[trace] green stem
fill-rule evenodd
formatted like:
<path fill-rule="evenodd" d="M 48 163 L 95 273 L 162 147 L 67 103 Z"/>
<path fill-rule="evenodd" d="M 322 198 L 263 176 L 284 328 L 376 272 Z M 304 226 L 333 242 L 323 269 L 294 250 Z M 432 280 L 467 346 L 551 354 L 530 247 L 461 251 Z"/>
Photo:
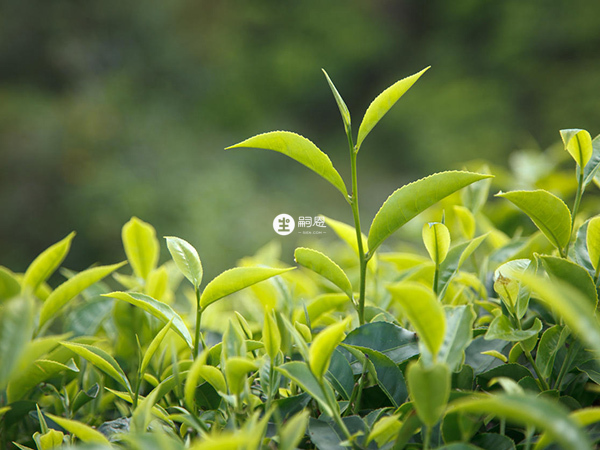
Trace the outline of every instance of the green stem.
<path fill-rule="evenodd" d="M 201 325 L 201 318 L 203 310 L 200 304 L 200 291 L 197 286 L 195 290 L 197 306 L 196 315 L 195 342 L 194 340 L 194 358 L 198 358 L 200 345 L 201 344 L 203 349 L 206 348 L 206 343 L 205 345 L 204 339 L 200 331 Z"/>
<path fill-rule="evenodd" d="M 354 402 L 353 409 L 353 413 L 357 415 L 359 411 L 362 398 L 362 394 L 367 378 L 368 370 L 365 370 L 362 375 L 357 387 L 357 393 L 356 398 Z"/>
<path fill-rule="evenodd" d="M 366 272 L 368 260 L 365 256 L 365 251 L 363 246 L 358 201 L 357 162 L 357 149 L 354 148 L 351 131 L 347 129 L 347 135 L 350 152 L 351 160 L 352 188 L 350 199 L 350 203 L 354 219 L 359 257 L 360 269 L 360 283 L 358 309 L 359 326 L 365 323 L 364 313 L 366 284 Z"/>
<path fill-rule="evenodd" d="M 523 349 L 526 356 L 526 357 L 532 366 L 544 391 L 546 391 L 550 389 L 550 388 L 547 382 L 541 373 L 531 354 L 530 350 Z"/>
<path fill-rule="evenodd" d="M 433 284 L 433 288 L 436 295 L 439 295 L 439 263 L 436 263 L 435 268 Z"/>
<path fill-rule="evenodd" d="M 327 389 L 323 380 L 320 380 L 319 383 L 322 390 L 325 394 L 326 399 L 328 404 L 332 411 L 332 417 L 335 422 L 343 432 L 346 439 L 350 440 L 352 435 L 351 434 L 342 419 L 340 415 L 334 412 L 339 410 L 337 406 L 335 398 L 331 398 L 330 391 Z"/>
<path fill-rule="evenodd" d="M 572 360 L 576 354 L 579 350 L 579 346 L 577 341 L 573 340 L 570 343 L 567 353 L 563 362 L 555 383 L 554 385 L 554 389 L 560 390 L 562 382 L 568 371 L 572 362 Z"/>
<path fill-rule="evenodd" d="M 274 368 L 274 362 L 269 357 L 269 391 L 267 397 L 267 401 L 265 409 L 265 411 L 269 411 L 270 409 L 273 398 L 273 393 L 274 373 L 275 375 Z"/>
<path fill-rule="evenodd" d="M 424 450 L 428 450 L 430 449 L 431 435 L 431 427 L 427 426 L 423 426 L 424 438 L 424 443 L 423 448 Z"/>
<path fill-rule="evenodd" d="M 571 230 L 569 240 L 565 249 L 563 258 L 567 258 L 570 245 L 573 234 L 574 228 L 575 219 L 579 209 L 580 203 L 583 193 L 584 185 L 583 187 L 584 181 L 584 177 L 583 168 L 580 168 L 580 172 L 578 180 L 578 186 L 575 200 L 572 212 L 571 223 Z"/>

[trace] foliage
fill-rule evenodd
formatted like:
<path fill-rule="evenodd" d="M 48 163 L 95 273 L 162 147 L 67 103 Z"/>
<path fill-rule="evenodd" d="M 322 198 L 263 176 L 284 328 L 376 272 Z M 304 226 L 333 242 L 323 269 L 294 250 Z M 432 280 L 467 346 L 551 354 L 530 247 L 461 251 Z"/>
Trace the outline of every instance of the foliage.
<path fill-rule="evenodd" d="M 94 449 L 209 449 L 309 448 L 328 449 L 477 448 L 542 448 L 553 443 L 567 449 L 591 449 L 600 438 L 598 400 L 600 393 L 600 325 L 597 319 L 600 234 L 597 217 L 589 219 L 582 206 L 586 189 L 596 182 L 600 158 L 600 136 L 592 140 L 584 130 L 562 130 L 565 152 L 575 160 L 576 193 L 572 210 L 557 194 L 541 188 L 500 193 L 492 210 L 502 210 L 503 202 L 514 205 L 540 229 L 525 237 L 520 231 L 510 237 L 497 227 L 486 209 L 491 177 L 487 169 L 441 172 L 405 185 L 391 194 L 363 234 L 360 217 L 357 158 L 360 146 L 392 106 L 425 71 L 395 83 L 374 100 L 362 120 L 355 145 L 350 111 L 330 78 L 326 77 L 342 115 L 350 158 L 350 190 L 325 153 L 307 139 L 288 131 L 261 134 L 229 148 L 262 148 L 286 154 L 322 176 L 342 194 L 354 217 L 353 226 L 328 218 L 327 223 L 348 246 L 348 252 L 296 248 L 298 268 L 285 266 L 276 247 L 267 247 L 205 283 L 200 254 L 187 240 L 165 237 L 171 259 L 160 266 L 160 244 L 153 226 L 135 217 L 122 227 L 122 242 L 130 269 L 124 274 L 123 263 L 92 267 L 79 273 L 61 270 L 67 280 L 54 289 L 47 282 L 69 254 L 73 233 L 45 250 L 22 275 L 0 267 L 0 446 L 44 450 L 63 446 Z M 396 247 L 388 238 L 411 221 L 422 231 L 423 247 L 412 251 Z"/>

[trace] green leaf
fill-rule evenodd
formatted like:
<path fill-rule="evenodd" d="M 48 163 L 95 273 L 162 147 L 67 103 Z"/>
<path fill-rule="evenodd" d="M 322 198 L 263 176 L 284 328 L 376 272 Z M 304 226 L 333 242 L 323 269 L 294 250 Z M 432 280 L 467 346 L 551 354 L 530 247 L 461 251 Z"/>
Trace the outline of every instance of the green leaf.
<path fill-rule="evenodd" d="M 230 393 L 234 395 L 240 395 L 244 390 L 247 373 L 259 369 L 255 362 L 245 357 L 233 356 L 228 358 L 227 358 L 225 366 L 225 375 Z"/>
<path fill-rule="evenodd" d="M 39 286 L 49 278 L 64 260 L 70 249 L 71 242 L 75 235 L 75 232 L 71 232 L 68 236 L 44 251 L 30 264 L 25 273 L 22 282 L 22 290 L 29 289 L 34 293 Z"/>
<path fill-rule="evenodd" d="M 587 227 L 587 231 L 586 240 L 589 258 L 595 270 L 598 271 L 600 266 L 600 216 L 597 216 L 589 220 Z"/>
<path fill-rule="evenodd" d="M 142 375 L 145 372 L 153 356 L 162 342 L 164 338 L 169 330 L 172 324 L 174 317 L 172 317 L 163 327 L 156 335 L 151 342 L 144 354 L 141 365 L 139 371 Z"/>
<path fill-rule="evenodd" d="M 422 237 L 426 248 L 433 262 L 437 265 L 441 264 L 445 260 L 449 250 L 451 241 L 450 237 L 450 233 L 447 227 L 441 223 L 427 223 L 423 225 L 422 233 Z"/>
<path fill-rule="evenodd" d="M 499 339 L 514 342 L 523 341 L 538 335 L 542 328 L 542 322 L 537 318 L 535 318 L 534 322 L 530 328 L 526 330 L 519 329 L 512 325 L 508 317 L 502 314 L 501 310 L 496 310 L 496 316 L 490 324 L 484 338 L 487 340 Z"/>
<path fill-rule="evenodd" d="M 344 332 L 351 320 L 350 316 L 345 319 L 328 327 L 321 331 L 313 341 L 309 349 L 309 362 L 311 370 L 317 379 L 321 380 L 328 369 L 332 355 L 336 347 L 341 343 L 345 336 Z"/>
<path fill-rule="evenodd" d="M 345 400 L 349 400 L 351 396 L 354 386 L 354 375 L 351 366 L 340 350 L 337 349 L 333 352 L 329 368 L 325 376 L 334 388 L 341 396 Z"/>
<path fill-rule="evenodd" d="M 386 89 L 374 99 L 366 111 L 360 126 L 358 133 L 356 148 L 360 149 L 363 141 L 370 132 L 381 119 L 420 77 L 423 73 L 429 69 L 430 66 L 417 73 L 401 80 L 395 83 Z"/>
<path fill-rule="evenodd" d="M 166 323 L 172 320 L 172 326 L 175 332 L 180 335 L 191 349 L 193 349 L 193 345 L 191 336 L 185 324 L 179 315 L 168 305 L 146 295 L 138 293 L 113 292 L 108 294 L 103 294 L 104 297 L 109 297 L 118 299 L 124 301 L 141 308 Z"/>
<path fill-rule="evenodd" d="M 133 216 L 132 219 L 123 226 L 122 231 L 122 238 L 123 244 L 127 258 L 136 276 L 146 280 L 151 271 L 156 268 L 159 256 L 159 243 L 153 226 Z"/>
<path fill-rule="evenodd" d="M 419 283 L 413 282 L 403 282 L 387 286 L 393 299 L 399 303 L 403 312 L 416 331 L 419 337 L 433 356 L 436 357 L 443 343 L 444 339 L 446 324 L 445 316 L 443 308 L 432 291 Z"/>
<path fill-rule="evenodd" d="M 586 296 L 590 303 L 595 309 L 598 303 L 598 296 L 595 284 L 589 273 L 581 266 L 565 259 L 551 256 L 540 256 L 547 274 L 553 279 L 562 281 L 572 286 L 580 291 Z"/>
<path fill-rule="evenodd" d="M 326 77 L 327 81 L 338 106 L 343 122 L 347 135 L 351 130 L 351 117 L 348 109 L 344 101 L 326 71 L 322 69 L 323 72 Z"/>
<path fill-rule="evenodd" d="M 458 205 L 454 205 L 453 208 L 455 215 L 457 218 L 460 225 L 461 230 L 466 239 L 473 239 L 476 229 L 476 221 L 475 217 L 471 211 L 467 208 L 463 206 Z"/>
<path fill-rule="evenodd" d="M 352 286 L 345 272 L 334 262 L 328 257 L 322 253 L 312 249 L 299 247 L 295 251 L 294 255 L 297 263 L 317 273 L 330 281 L 344 292 L 351 300 L 353 297 L 353 291 Z"/>
<path fill-rule="evenodd" d="M 114 271 L 123 266 L 127 262 L 122 262 L 112 265 L 95 267 L 81 272 L 70 278 L 55 289 L 47 298 L 43 304 L 40 312 L 39 327 L 43 326 L 46 322 L 54 318 L 57 312 L 76 296 Z"/>
<path fill-rule="evenodd" d="M 456 307 L 446 306 L 444 309 L 446 320 L 446 330 L 444 338 L 438 357 L 440 362 L 445 362 L 452 372 L 458 369 L 464 359 L 464 351 L 472 340 L 472 329 L 476 316 L 475 312 L 470 304 Z"/>
<path fill-rule="evenodd" d="M 19 294 L 21 290 L 21 286 L 19 282 L 12 272 L 6 268 L 0 265 L 0 303 L 13 297 Z"/>
<path fill-rule="evenodd" d="M 66 371 L 77 373 L 79 370 L 72 359 L 68 364 L 63 364 L 52 360 L 40 359 L 33 362 L 27 369 L 20 372 L 18 377 L 13 377 L 7 387 L 7 394 L 8 402 L 12 403 L 21 399 L 32 389 L 39 384 L 60 373 Z"/>
<path fill-rule="evenodd" d="M 64 434 L 61 432 L 53 429 L 49 429 L 48 432 L 42 435 L 38 434 L 39 433 L 34 434 L 34 440 L 39 439 L 40 447 L 43 450 L 50 450 L 61 447 L 63 443 Z"/>
<path fill-rule="evenodd" d="M 116 381 L 127 388 L 128 392 L 132 392 L 130 383 L 122 369 L 113 357 L 100 348 L 90 345 L 65 342 L 61 342 L 61 345 L 87 360 L 93 365 L 104 372 Z"/>
<path fill-rule="evenodd" d="M 407 369 L 407 378 L 409 391 L 418 415 L 423 423 L 431 427 L 435 425 L 441 418 L 449 398 L 451 385 L 451 374 L 446 364 L 442 363 L 437 363 L 430 367 L 426 367 L 420 362 L 412 362 Z"/>
<path fill-rule="evenodd" d="M 296 449 L 305 433 L 308 425 L 309 413 L 307 410 L 303 410 L 286 421 L 279 431 L 279 444 L 278 448 L 281 450 L 296 450 Z"/>
<path fill-rule="evenodd" d="M 347 200 L 348 194 L 344 181 L 333 166 L 328 156 L 324 153 L 309 140 L 304 137 L 294 133 L 285 131 L 276 131 L 257 135 L 235 145 L 226 148 L 226 149 L 243 148 L 253 148 L 271 150 L 284 154 L 304 165 L 328 181 L 339 190 Z"/>
<path fill-rule="evenodd" d="M 557 402 L 527 394 L 516 395 L 512 394 L 499 394 L 491 396 L 480 396 L 461 399 L 451 403 L 448 408 L 448 412 L 461 411 L 479 414 L 492 414 L 506 419 L 514 423 L 524 424 L 546 432 L 552 440 L 557 441 L 564 449 L 592 450 L 592 445 L 587 435 L 568 414 L 566 410 Z"/>
<path fill-rule="evenodd" d="M 503 364 L 480 374 L 475 378 L 478 385 L 485 389 L 489 388 L 493 380 L 500 378 L 506 378 L 517 382 L 524 378 L 531 378 L 532 376 L 531 372 L 523 366 L 515 363 L 510 363 L 506 364 Z"/>
<path fill-rule="evenodd" d="M 33 300 L 29 298 L 16 297 L 0 305 L 0 362 L 0 391 L 6 387 L 21 356 L 32 336 L 34 319 L 34 309 Z"/>
<path fill-rule="evenodd" d="M 46 413 L 44 414 L 70 433 L 74 435 L 80 440 L 87 443 L 96 443 L 105 445 L 110 447 L 110 443 L 106 437 L 103 434 L 89 426 L 77 421 L 67 419 L 53 415 L 53 414 Z"/>
<path fill-rule="evenodd" d="M 571 214 L 568 208 L 564 202 L 553 194 L 544 190 L 536 190 L 532 191 L 513 191 L 505 193 L 501 192 L 495 195 L 507 199 L 528 215 L 535 224 L 561 253 L 569 242 L 571 231 Z"/>
<path fill-rule="evenodd" d="M 195 248 L 186 241 L 177 237 L 165 237 L 168 249 L 175 263 L 184 276 L 189 280 L 196 289 L 198 289 L 202 281 L 203 275 L 203 268 L 198 254 Z"/>
<path fill-rule="evenodd" d="M 131 419 L 131 431 L 134 433 L 142 433 L 146 432 L 152 418 L 152 410 L 155 404 L 158 400 L 159 388 L 156 387 L 139 403 L 133 412 Z"/>
<path fill-rule="evenodd" d="M 566 341 L 567 334 L 563 332 L 564 327 L 557 325 L 555 325 L 544 332 L 540 340 L 537 350 L 535 361 L 537 366 L 544 378 L 549 378 L 552 373 L 555 357 Z"/>
<path fill-rule="evenodd" d="M 238 267 L 227 270 L 216 277 L 206 286 L 201 296 L 200 303 L 201 307 L 205 308 L 216 301 L 231 294 L 257 283 L 294 269 L 295 268 L 287 268 L 283 269 L 263 267 Z"/>
<path fill-rule="evenodd" d="M 593 151 L 592 156 L 590 160 L 584 169 L 584 188 L 588 186 L 591 182 L 597 180 L 598 171 L 600 168 L 600 134 L 592 140 L 592 145 Z"/>
<path fill-rule="evenodd" d="M 317 380 L 306 363 L 298 361 L 293 361 L 274 368 L 288 378 L 293 381 L 318 402 L 320 409 L 330 416 L 333 416 L 334 412 L 331 408 L 329 404 L 325 393 Z M 326 382 L 324 384 L 326 389 L 331 389 Z M 331 398 L 333 398 L 333 392 L 331 392 Z"/>
<path fill-rule="evenodd" d="M 592 156 L 593 149 L 591 137 L 588 131 L 580 129 L 566 129 L 564 130 L 560 130 L 560 134 L 565 148 L 570 154 L 576 162 L 579 168 L 584 168 Z"/>
<path fill-rule="evenodd" d="M 356 231 L 354 227 L 345 223 L 323 216 L 327 225 L 328 226 L 333 229 L 337 236 L 345 242 L 355 253 L 358 257 L 359 253 L 358 244 Z M 366 253 L 368 248 L 368 241 L 367 236 L 363 233 L 361 233 L 361 239 L 364 252 Z M 372 258 L 368 267 L 371 269 L 374 274 L 377 270 L 377 262 L 376 258 Z"/>
<path fill-rule="evenodd" d="M 500 266 L 494 273 L 494 289 L 509 310 L 520 319 L 526 314 L 531 292 L 532 291 L 522 286 L 516 276 L 535 267 L 529 259 L 516 259 L 508 262 Z"/>
<path fill-rule="evenodd" d="M 265 312 L 264 318 L 264 322 L 262 340 L 264 344 L 267 353 L 272 361 L 273 361 L 279 352 L 281 345 L 281 336 L 278 325 L 271 312 Z"/>
<path fill-rule="evenodd" d="M 373 254 L 378 247 L 393 233 L 413 218 L 447 196 L 470 184 L 492 176 L 490 175 L 459 171 L 449 171 L 432 175 L 404 186 L 392 193 L 384 203 L 372 222 L 368 238 L 369 254 Z"/>

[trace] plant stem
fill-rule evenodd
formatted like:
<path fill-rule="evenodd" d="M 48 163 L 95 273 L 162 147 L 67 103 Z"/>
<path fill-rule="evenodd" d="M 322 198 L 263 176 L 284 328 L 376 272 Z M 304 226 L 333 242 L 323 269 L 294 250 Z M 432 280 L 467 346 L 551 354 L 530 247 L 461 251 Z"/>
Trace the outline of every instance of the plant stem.
<path fill-rule="evenodd" d="M 340 410 L 337 406 L 335 398 L 331 398 L 330 391 L 326 388 L 324 380 L 319 380 L 320 386 L 325 395 L 328 404 L 332 411 L 332 417 L 335 422 L 340 428 L 346 438 L 346 439 L 350 440 L 352 435 L 351 434 L 342 419 L 339 413 L 337 414 L 335 412 Z"/>
<path fill-rule="evenodd" d="M 424 438 L 423 449 L 425 450 L 429 450 L 430 448 L 431 434 L 431 427 L 427 426 L 423 427 Z"/>
<path fill-rule="evenodd" d="M 199 345 L 201 342 L 203 350 L 207 345 L 205 344 L 204 339 L 200 331 L 201 323 L 201 316 L 203 311 L 200 302 L 200 291 L 197 286 L 195 290 L 197 307 L 196 314 L 196 326 L 195 330 L 194 353 L 194 359 L 198 357 L 199 353 Z"/>
<path fill-rule="evenodd" d="M 357 150 L 354 146 L 352 138 L 351 131 L 347 129 L 347 135 L 351 159 L 352 189 L 350 197 L 350 203 L 353 214 L 356 233 L 360 267 L 360 284 L 358 308 L 357 310 L 359 321 L 359 326 L 365 323 L 364 313 L 366 284 L 366 272 L 368 260 L 365 256 L 365 250 L 363 246 L 358 201 L 357 164 Z"/>
<path fill-rule="evenodd" d="M 563 380 L 569 369 L 573 359 L 579 350 L 578 341 L 572 340 L 568 348 L 567 353 L 563 362 L 555 383 L 554 385 L 554 389 L 560 390 L 561 385 Z"/>
<path fill-rule="evenodd" d="M 580 168 L 579 172 L 580 172 L 578 180 L 578 186 L 575 200 L 572 212 L 571 223 L 571 230 L 569 240 L 565 249 L 564 254 L 564 258 L 567 258 L 570 245 L 573 234 L 574 228 L 575 219 L 579 209 L 580 203 L 583 193 L 584 185 L 583 187 L 584 181 L 584 177 L 583 168 Z"/>
<path fill-rule="evenodd" d="M 439 270 L 440 266 L 439 263 L 436 262 L 434 274 L 433 287 L 436 296 L 439 295 Z"/>
<path fill-rule="evenodd" d="M 526 357 L 532 366 L 544 391 L 549 390 L 550 388 L 547 382 L 541 373 L 534 360 L 529 350 L 523 349 L 526 356 Z"/>

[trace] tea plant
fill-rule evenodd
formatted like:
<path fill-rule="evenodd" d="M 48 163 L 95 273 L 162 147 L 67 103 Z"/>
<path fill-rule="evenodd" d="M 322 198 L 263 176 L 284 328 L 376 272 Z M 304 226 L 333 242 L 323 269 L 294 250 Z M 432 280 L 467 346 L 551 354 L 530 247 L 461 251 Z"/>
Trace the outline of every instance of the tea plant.
<path fill-rule="evenodd" d="M 389 110 L 427 69 L 391 85 L 370 104 L 354 137 L 349 110 L 328 75 L 324 73 L 342 117 L 350 155 L 350 193 L 328 156 L 302 135 L 279 131 L 258 135 L 228 148 L 260 148 L 283 153 L 319 174 L 341 193 L 353 213 L 353 226 L 326 217 L 326 223 L 348 247 L 326 251 L 301 247 L 294 252 L 299 271 L 281 261 L 280 249 L 272 243 L 205 284 L 199 252 L 186 240 L 169 236 L 165 240 L 171 259 L 160 266 L 160 244 L 153 226 L 133 217 L 121 230 L 126 262 L 90 268 L 78 273 L 61 268 L 65 281 L 53 289 L 47 280 L 64 262 L 74 237 L 74 232 L 40 254 L 22 275 L 0 266 L 0 447 L 44 450 L 61 447 L 148 449 L 251 449 L 268 448 L 369 449 L 436 448 L 459 449 L 542 448 L 591 449 L 600 439 L 599 383 L 600 326 L 596 317 L 600 263 L 600 217 L 588 217 L 598 202 L 583 197 L 591 183 L 600 183 L 600 141 L 584 130 L 561 130 L 562 146 L 575 162 L 573 209 L 569 209 L 560 197 L 546 189 L 501 191 L 491 206 L 487 200 L 492 180 L 488 170 L 439 172 L 393 191 L 371 222 L 367 235 L 362 232 L 357 181 L 357 158 L 367 136 Z M 422 246 L 410 250 L 387 239 L 413 219 L 421 221 Z M 519 211 L 539 229 L 527 237 L 519 230 L 511 238 L 494 223 L 511 218 L 522 222 Z"/>

